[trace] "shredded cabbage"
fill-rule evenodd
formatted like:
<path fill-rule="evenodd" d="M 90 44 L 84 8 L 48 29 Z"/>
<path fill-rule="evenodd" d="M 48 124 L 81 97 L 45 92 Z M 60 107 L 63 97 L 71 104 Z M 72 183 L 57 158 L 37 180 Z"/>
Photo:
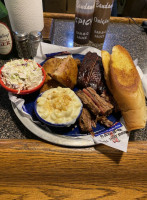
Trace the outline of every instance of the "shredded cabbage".
<path fill-rule="evenodd" d="M 39 85 L 42 81 L 43 77 L 41 68 L 40 68 L 34 60 L 28 59 L 30 60 L 19 59 L 17 60 L 12 60 L 6 63 L 3 68 L 2 71 L 2 80 L 7 87 L 18 90 L 18 92 L 19 94 L 21 90 L 29 90 L 34 88 Z"/>

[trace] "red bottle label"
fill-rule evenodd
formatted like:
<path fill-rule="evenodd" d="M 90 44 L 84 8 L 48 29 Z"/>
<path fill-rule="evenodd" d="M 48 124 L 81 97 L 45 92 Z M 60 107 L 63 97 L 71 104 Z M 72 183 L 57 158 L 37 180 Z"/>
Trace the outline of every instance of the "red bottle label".
<path fill-rule="evenodd" d="M 7 55 L 11 52 L 13 43 L 11 42 L 13 42 L 12 39 L 11 33 L 8 27 L 4 23 L 0 22 L 0 31 L 1 29 L 0 34 L 0 54 L 3 55 Z"/>

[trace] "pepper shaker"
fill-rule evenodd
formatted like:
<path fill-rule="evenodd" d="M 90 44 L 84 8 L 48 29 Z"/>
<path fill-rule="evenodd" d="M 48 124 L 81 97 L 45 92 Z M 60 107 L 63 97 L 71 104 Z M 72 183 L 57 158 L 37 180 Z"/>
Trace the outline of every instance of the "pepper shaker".
<path fill-rule="evenodd" d="M 21 33 L 15 32 L 14 34 L 15 38 L 16 46 L 18 53 L 19 58 L 23 58 L 27 59 L 31 58 L 30 53 L 29 41 L 29 37 L 27 33 Z"/>
<path fill-rule="evenodd" d="M 40 43 L 42 40 L 42 36 L 41 32 L 36 31 L 32 31 L 31 33 L 30 31 L 29 37 L 30 51 L 32 58 L 34 58 L 36 56 L 38 47 Z"/>

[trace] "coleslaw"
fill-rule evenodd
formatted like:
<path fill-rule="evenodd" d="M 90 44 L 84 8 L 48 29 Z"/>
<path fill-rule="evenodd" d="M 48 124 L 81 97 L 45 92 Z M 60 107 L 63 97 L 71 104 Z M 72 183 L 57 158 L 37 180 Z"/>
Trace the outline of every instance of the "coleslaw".
<path fill-rule="evenodd" d="M 43 78 L 42 70 L 41 69 L 35 61 L 30 59 L 26 60 L 22 59 L 18 59 L 16 60 L 12 60 L 6 63 L 3 68 L 2 71 L 2 80 L 7 87 L 18 90 L 18 94 L 19 94 L 21 90 L 29 90 L 34 88 L 40 84 L 42 82 Z"/>

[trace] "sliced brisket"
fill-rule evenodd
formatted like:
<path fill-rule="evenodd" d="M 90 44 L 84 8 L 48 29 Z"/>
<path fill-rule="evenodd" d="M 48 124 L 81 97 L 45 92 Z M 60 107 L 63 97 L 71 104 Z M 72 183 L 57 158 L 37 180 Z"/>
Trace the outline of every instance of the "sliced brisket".
<path fill-rule="evenodd" d="M 99 108 L 97 107 L 90 97 L 85 94 L 82 90 L 80 90 L 76 92 L 77 95 L 81 100 L 84 106 L 95 115 L 98 115 L 100 112 Z"/>
<path fill-rule="evenodd" d="M 107 116 L 99 116 L 98 118 L 97 116 L 97 121 L 99 121 L 99 122 L 107 127 L 111 127 L 113 124 L 114 123 L 105 117 Z"/>
<path fill-rule="evenodd" d="M 107 102 L 111 103 L 114 107 L 114 109 L 113 109 L 116 113 L 120 111 L 120 110 L 117 103 L 116 102 L 111 94 L 107 91 L 108 92 L 104 91 L 103 92 L 100 96 L 102 97 L 100 98 L 102 98 Z"/>
<path fill-rule="evenodd" d="M 96 127 L 96 125 L 97 121 L 98 121 L 108 127 L 111 127 L 113 123 L 105 117 L 110 114 L 114 108 L 114 104 L 111 98 L 106 94 L 108 93 L 109 94 L 105 81 L 104 76 L 104 71 L 102 63 L 102 59 L 96 53 L 88 52 L 85 56 L 80 66 L 79 65 L 78 78 L 78 86 L 83 89 L 77 92 L 77 94 L 81 100 L 84 106 L 83 111 L 80 117 L 79 122 L 79 127 L 80 125 L 82 131 L 85 132 L 91 132 L 92 127 Z"/>
<path fill-rule="evenodd" d="M 86 108 L 83 108 L 82 112 L 79 118 L 79 125 L 82 132 L 92 132 L 93 131 L 92 128 L 92 123 L 91 116 L 89 112 Z"/>
<path fill-rule="evenodd" d="M 83 92 L 89 96 L 93 101 L 98 108 L 99 108 L 101 116 L 102 115 L 109 115 L 112 111 L 112 110 L 114 107 L 111 103 L 106 101 L 98 95 L 94 89 L 90 87 L 89 87 L 85 89 L 83 89 Z"/>

